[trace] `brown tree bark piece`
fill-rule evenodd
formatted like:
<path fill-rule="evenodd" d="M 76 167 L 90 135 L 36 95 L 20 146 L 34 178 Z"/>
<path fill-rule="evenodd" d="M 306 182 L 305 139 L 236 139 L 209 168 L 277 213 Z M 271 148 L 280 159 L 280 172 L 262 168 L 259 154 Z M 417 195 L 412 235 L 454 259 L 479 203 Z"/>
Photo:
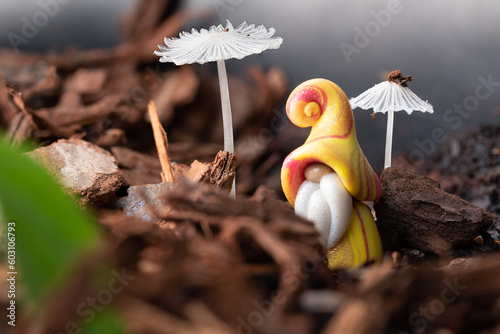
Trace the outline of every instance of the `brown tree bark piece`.
<path fill-rule="evenodd" d="M 237 165 L 237 160 L 235 155 L 225 151 L 219 151 L 214 160 L 210 163 L 203 163 L 196 160 L 188 167 L 186 165 L 176 164 L 174 166 L 176 176 L 183 177 L 196 182 L 204 182 L 216 185 L 218 188 L 227 189 L 231 188 Z"/>
<path fill-rule="evenodd" d="M 189 182 L 179 182 L 165 194 L 169 209 L 160 216 L 167 221 L 177 222 L 181 223 L 187 220 L 201 227 L 205 224 L 210 225 L 210 230 L 219 231 L 216 238 L 224 245 L 230 248 L 232 254 L 236 254 L 247 261 L 251 262 L 267 254 L 278 267 L 279 283 L 274 293 L 265 303 L 273 306 L 273 317 L 266 319 L 264 323 L 273 323 L 278 322 L 288 306 L 294 302 L 300 290 L 301 284 L 305 280 L 302 271 L 306 264 L 299 259 L 305 257 L 322 261 L 322 249 L 319 245 L 318 236 L 316 231 L 311 223 L 295 215 L 291 207 L 278 199 L 273 192 L 261 189 L 249 200 L 243 197 L 234 199 L 216 188 Z M 241 327 L 249 328 L 248 323 L 240 322 Z"/>
<path fill-rule="evenodd" d="M 107 69 L 77 69 L 68 79 L 65 84 L 65 90 L 82 94 L 95 94 L 101 91 L 106 80 L 107 76 Z"/>
<path fill-rule="evenodd" d="M 134 62 L 146 62 L 157 61 L 158 57 L 151 52 L 151 47 L 157 46 L 158 44 L 162 44 L 165 37 L 176 37 L 184 24 L 190 20 L 194 19 L 198 19 L 209 16 L 210 11 L 196 11 L 189 9 L 175 12 L 157 25 L 154 30 L 149 31 L 144 34 L 134 36 L 134 39 L 128 41 L 116 47 L 115 54 L 118 58 L 124 59 L 128 59 L 132 58 Z"/>
<path fill-rule="evenodd" d="M 215 185 L 219 188 L 230 189 L 234 178 L 237 165 L 236 155 L 230 153 L 226 151 L 220 151 L 215 158 L 215 159 L 210 165 L 207 171 L 200 175 L 200 181 L 210 183 Z"/>
<path fill-rule="evenodd" d="M 381 177 L 383 192 L 382 197 L 374 203 L 377 219 L 377 224 L 385 249 L 393 249 L 399 247 L 411 248 L 429 252 L 441 253 L 455 247 L 469 243 L 475 237 L 486 231 L 492 223 L 492 217 L 490 213 L 483 209 L 473 205 L 458 197 L 441 190 L 438 183 L 428 178 L 401 168 L 390 167 L 384 170 Z"/>
<path fill-rule="evenodd" d="M 135 38 L 139 38 L 153 31 L 157 25 L 161 22 L 162 17 L 169 8 L 176 5 L 176 1 L 164 0 L 142 0 L 136 1 L 135 5 L 121 18 L 121 29 L 125 40 L 130 40 Z"/>
<path fill-rule="evenodd" d="M 172 72 L 159 86 L 155 92 L 153 98 L 157 106 L 159 119 L 161 123 L 167 124 L 171 122 L 174 116 L 174 109 L 176 106 L 186 104 L 193 101 L 196 95 L 200 81 L 192 66 L 183 66 Z"/>
<path fill-rule="evenodd" d="M 481 330 L 495 326 L 500 318 L 500 309 L 494 305 L 500 304 L 500 285 L 498 279 L 500 272 L 500 256 L 498 255 L 485 258 L 468 268 L 449 266 L 439 269 L 410 269 L 395 271 L 385 264 L 381 267 L 372 267 L 361 272 L 361 278 L 347 284 L 348 297 L 341 309 L 332 319 L 321 334 L 336 334 L 347 333 L 354 334 L 403 333 L 435 333 L 439 328 L 445 333 L 477 333 Z"/>
<path fill-rule="evenodd" d="M 6 82 L 17 90 L 24 90 L 33 87 L 42 82 L 50 71 L 50 65 L 40 60 L 40 55 L 38 54 L 12 50 L 13 49 L 0 49 L 0 74 Z"/>
<path fill-rule="evenodd" d="M 32 115 L 27 109 L 25 105 L 23 97 L 21 92 L 19 92 L 13 89 L 9 89 L 8 91 L 9 93 L 12 97 L 14 103 L 17 107 L 24 115 L 32 127 L 32 128 L 36 130 L 39 128 L 35 121 L 34 120 Z"/>
<path fill-rule="evenodd" d="M 24 100 L 29 102 L 26 103 L 33 108 L 35 108 L 35 99 L 43 98 L 54 97 L 58 94 L 61 86 L 61 81 L 57 73 L 57 70 L 55 66 L 50 66 L 46 74 L 45 78 L 41 81 L 30 87 L 22 91 Z"/>
<path fill-rule="evenodd" d="M 0 77 L 0 126 L 5 127 L 3 128 L 8 128 L 12 120 L 17 113 L 16 107 L 11 100 L 11 96 L 9 93 L 9 89 L 6 84 L 2 77 Z"/>
<path fill-rule="evenodd" d="M 11 88 L 7 88 L 8 93 L 12 99 L 12 102 L 7 104 L 8 108 L 7 111 L 12 107 L 14 107 L 21 112 L 17 113 L 11 120 L 8 128 L 8 132 L 11 144 L 11 146 L 16 147 L 33 135 L 34 131 L 40 129 L 38 124 L 40 121 L 38 117 L 34 117 L 30 111 L 26 107 L 24 101 L 23 95 L 19 92 Z"/>
<path fill-rule="evenodd" d="M 186 163 L 190 163 L 195 160 L 198 160 L 202 162 L 208 162 L 212 161 L 214 156 L 221 150 L 223 144 L 209 143 L 200 143 L 178 142 L 172 142 L 169 146 L 169 155 L 172 161 L 174 161 Z"/>
<path fill-rule="evenodd" d="M 100 92 L 106 79 L 107 71 L 102 69 L 79 69 L 74 73 L 65 81 L 62 94 L 56 106 L 47 108 L 41 108 L 34 111 L 35 115 L 43 120 L 51 135 L 61 137 L 69 137 L 81 129 L 83 126 L 94 123 L 119 113 L 119 107 L 122 102 L 119 94 L 109 94 L 89 104 L 84 103 L 83 95 L 96 94 Z"/>
<path fill-rule="evenodd" d="M 159 220 L 164 212 L 170 210 L 165 200 L 168 195 L 168 191 L 172 188 L 173 182 L 165 182 L 156 184 L 137 185 L 129 187 L 127 191 L 127 196 L 123 197 L 117 199 L 113 206 L 125 212 L 127 215 L 139 218 L 146 222 Z M 236 166 L 236 159 L 234 155 L 222 150 L 211 164 L 194 161 L 190 167 L 184 165 L 176 164 L 175 166 L 177 178 L 186 178 L 192 181 L 212 184 L 219 188 L 224 188 L 229 189 L 232 183 Z M 123 160 L 125 154 L 131 154 L 128 150 L 114 148 L 113 152 L 117 153 L 122 164 L 128 162 Z M 133 160 L 140 159 L 141 155 L 132 153 L 131 156 Z"/>
<path fill-rule="evenodd" d="M 138 152 L 125 147 L 113 146 L 111 150 L 117 161 L 119 167 L 123 174 L 125 184 L 131 186 L 135 185 L 154 184 L 161 182 L 161 166 L 159 161 L 157 158 L 150 155 Z"/>
<path fill-rule="evenodd" d="M 62 96 L 60 103 L 56 106 L 52 108 L 45 108 L 34 111 L 35 115 L 48 124 L 48 128 L 52 135 L 60 137 L 70 137 L 84 126 L 94 123 L 119 113 L 118 107 L 122 101 L 119 95 L 109 95 L 94 103 L 87 106 L 82 104 L 79 94 L 74 92 L 69 92 Z"/>

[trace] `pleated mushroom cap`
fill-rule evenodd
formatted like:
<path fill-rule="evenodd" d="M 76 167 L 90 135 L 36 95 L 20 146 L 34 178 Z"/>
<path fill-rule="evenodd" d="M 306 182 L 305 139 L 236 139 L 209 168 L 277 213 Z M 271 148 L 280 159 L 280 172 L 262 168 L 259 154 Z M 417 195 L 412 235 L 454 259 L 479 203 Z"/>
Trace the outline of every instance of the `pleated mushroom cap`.
<path fill-rule="evenodd" d="M 371 109 L 376 113 L 385 113 L 390 110 L 397 112 L 403 110 L 410 114 L 414 111 L 417 111 L 433 113 L 433 106 L 427 102 L 422 100 L 407 87 L 406 82 L 412 80 L 411 76 L 406 77 L 402 77 L 401 72 L 397 70 L 390 73 L 387 81 L 382 82 L 367 90 L 358 96 L 349 100 L 352 110 L 358 107 L 366 110 Z M 397 83 L 400 78 L 404 79 L 402 83 L 401 82 Z M 396 78 L 393 82 L 395 76 Z"/>
<path fill-rule="evenodd" d="M 161 57 L 159 62 L 172 62 L 178 65 L 197 63 L 202 64 L 219 60 L 235 59 L 241 59 L 252 54 L 258 54 L 268 49 L 275 49 L 279 48 L 283 41 L 281 37 L 272 37 L 275 32 L 274 28 L 267 29 L 262 25 L 257 27 L 253 24 L 249 25 L 245 22 L 234 28 L 232 24 L 227 19 L 225 27 L 221 25 L 199 30 L 192 29 L 191 33 L 185 32 L 181 32 L 178 38 L 164 38 L 165 45 L 158 45 L 160 50 L 153 53 Z"/>

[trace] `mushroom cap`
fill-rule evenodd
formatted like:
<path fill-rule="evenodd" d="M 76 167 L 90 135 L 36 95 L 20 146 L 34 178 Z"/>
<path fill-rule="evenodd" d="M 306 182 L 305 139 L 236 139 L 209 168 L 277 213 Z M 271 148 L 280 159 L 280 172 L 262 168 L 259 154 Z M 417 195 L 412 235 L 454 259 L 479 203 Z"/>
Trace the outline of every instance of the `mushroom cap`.
<path fill-rule="evenodd" d="M 192 28 L 191 33 L 185 32 L 181 32 L 178 38 L 164 38 L 165 45 L 158 45 L 160 51 L 154 51 L 154 55 L 161 56 L 160 62 L 173 62 L 177 65 L 191 64 L 195 62 L 201 64 L 214 61 L 232 59 L 232 58 L 241 59 L 252 54 L 257 54 L 269 49 L 275 49 L 279 48 L 283 41 L 281 37 L 272 37 L 275 32 L 274 28 L 266 29 L 263 25 L 256 27 L 254 24 L 248 25 L 245 21 L 236 28 L 227 19 L 225 29 L 222 25 L 212 26 L 208 29 L 202 29 L 198 31 Z"/>
<path fill-rule="evenodd" d="M 373 109 L 375 113 L 385 113 L 390 110 L 397 111 L 404 110 L 409 114 L 416 110 L 426 112 L 433 113 L 433 106 L 427 102 L 422 100 L 407 87 L 404 87 L 394 82 L 384 81 L 367 90 L 358 96 L 349 100 L 352 109 L 359 107 L 363 109 Z"/>

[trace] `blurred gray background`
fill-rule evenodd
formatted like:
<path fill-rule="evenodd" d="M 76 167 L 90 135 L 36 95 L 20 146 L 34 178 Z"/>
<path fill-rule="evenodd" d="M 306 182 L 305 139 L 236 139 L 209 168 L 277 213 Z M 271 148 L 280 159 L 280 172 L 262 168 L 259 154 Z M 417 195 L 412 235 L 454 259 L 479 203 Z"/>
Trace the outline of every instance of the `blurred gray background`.
<path fill-rule="evenodd" d="M 399 68 L 405 75 L 410 74 L 416 79 L 409 85 L 413 92 L 433 105 L 435 112 L 431 115 L 418 112 L 408 115 L 404 112 L 396 113 L 393 152 L 394 156 L 400 153 L 410 154 L 417 163 L 422 155 L 425 159 L 440 143 L 432 138 L 433 131 L 441 128 L 448 135 L 474 127 L 481 123 L 500 124 L 500 3 L 487 0 L 421 1 L 299 0 L 280 1 L 276 0 L 181 0 L 182 8 L 210 8 L 214 13 L 210 19 L 190 22 L 185 28 L 199 28 L 222 23 L 228 18 L 235 26 L 244 21 L 276 28 L 276 35 L 283 37 L 284 42 L 280 49 L 267 51 L 262 54 L 248 57 L 241 61 L 231 60 L 227 62 L 228 73 L 244 75 L 244 68 L 258 63 L 265 68 L 276 65 L 285 68 L 290 81 L 290 90 L 305 80 L 318 77 L 326 78 L 338 84 L 349 97 L 356 96 L 384 79 L 388 71 Z M 52 48 L 62 50 L 70 45 L 85 48 L 109 47 L 119 43 L 118 17 L 135 1 L 61 0 L 58 10 L 28 43 L 19 46 L 19 50 L 46 51 Z M 370 116 L 371 111 L 354 110 L 359 141 L 366 155 L 376 170 L 382 169 L 385 138 L 386 115 L 378 115 L 374 121 Z M 47 4 L 53 0 L 28 1 L 2 0 L 0 4 L 0 47 L 12 47 L 7 34 L 13 32 L 20 35 L 24 18 L 33 19 L 33 15 L 40 10 L 41 3 Z M 456 110 L 465 104 L 461 113 Z"/>

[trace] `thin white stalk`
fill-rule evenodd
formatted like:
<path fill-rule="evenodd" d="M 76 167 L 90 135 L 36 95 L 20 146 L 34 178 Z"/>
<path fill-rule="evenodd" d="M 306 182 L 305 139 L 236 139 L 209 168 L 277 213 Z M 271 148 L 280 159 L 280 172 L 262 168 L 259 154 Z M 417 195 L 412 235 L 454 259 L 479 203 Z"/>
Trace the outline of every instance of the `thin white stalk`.
<path fill-rule="evenodd" d="M 386 134 L 386 143 L 385 154 L 384 169 L 389 167 L 391 166 L 392 146 L 393 133 L 394 119 L 394 110 L 389 110 L 388 113 L 387 125 Z"/>
<path fill-rule="evenodd" d="M 222 59 L 217 61 L 217 65 L 221 98 L 222 115 L 224 136 L 224 150 L 234 154 L 233 124 L 232 121 L 232 115 L 230 101 L 228 81 L 226 69 L 225 65 L 225 61 Z M 235 196 L 235 176 L 233 183 L 230 195 L 234 198 Z"/>
<path fill-rule="evenodd" d="M 222 114 L 223 121 L 224 141 L 224 150 L 234 154 L 233 129 L 232 118 L 230 100 L 228 82 L 227 74 L 225 65 L 225 61 L 223 59 L 217 61 L 218 74 L 221 98 Z"/>

